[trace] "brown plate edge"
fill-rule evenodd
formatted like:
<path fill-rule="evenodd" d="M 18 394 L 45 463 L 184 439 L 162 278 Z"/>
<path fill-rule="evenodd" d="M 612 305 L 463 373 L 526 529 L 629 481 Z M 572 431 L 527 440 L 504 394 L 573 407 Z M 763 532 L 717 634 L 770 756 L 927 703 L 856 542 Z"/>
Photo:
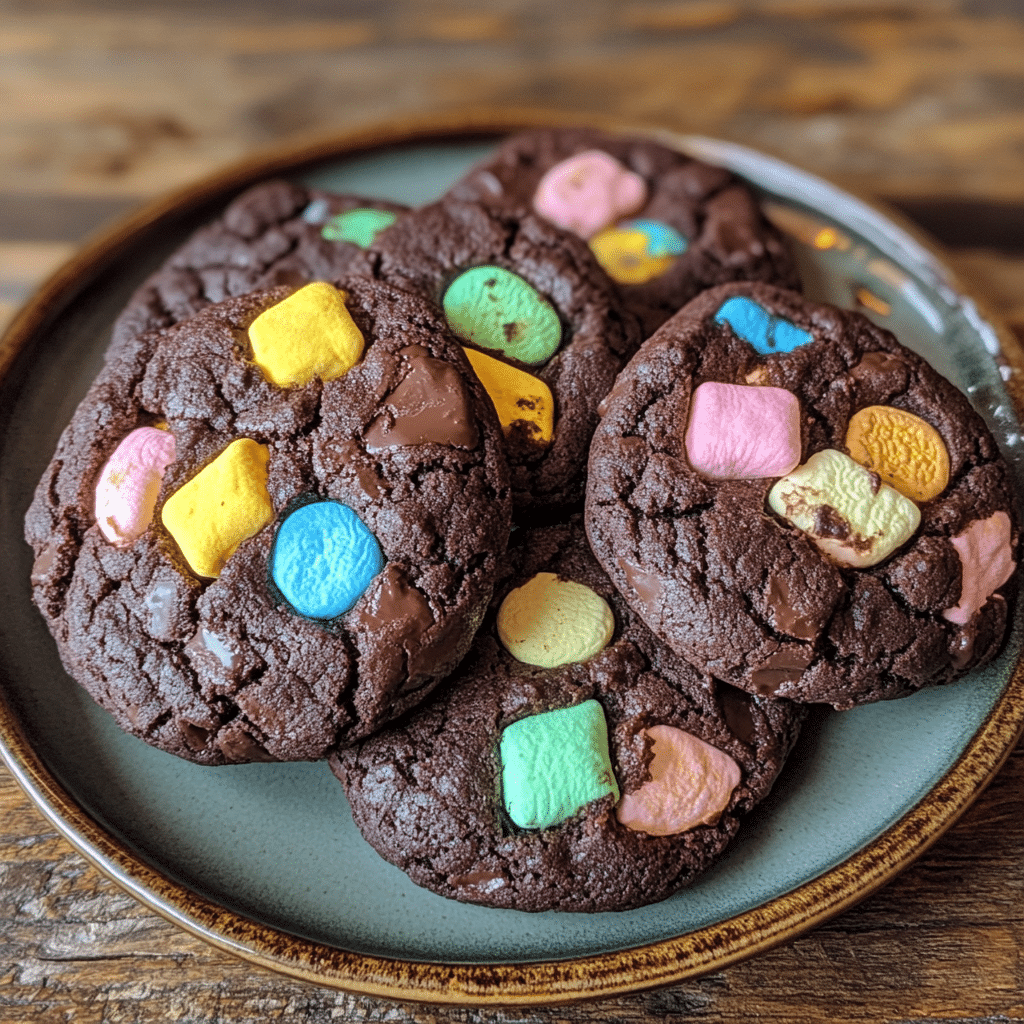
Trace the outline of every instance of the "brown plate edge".
<path fill-rule="evenodd" d="M 550 1005 L 605 998 L 675 983 L 719 969 L 796 938 L 870 895 L 925 852 L 968 808 L 1001 768 L 1024 730 L 1024 657 L 1020 658 L 1001 697 L 956 762 L 920 802 L 874 841 L 823 875 L 755 909 L 679 937 L 628 950 L 575 959 L 513 964 L 449 965 L 404 961 L 348 952 L 280 932 L 228 910 L 173 881 L 110 836 L 55 779 L 32 748 L 14 714 L 0 694 L 0 755 L 18 783 L 53 826 L 102 873 L 159 915 L 219 949 L 286 976 L 355 993 L 401 1001 L 478 1006 Z M 305 166 L 392 146 L 499 136 L 530 127 L 584 122 L 605 129 L 665 135 L 661 129 L 529 108 L 501 110 L 476 108 L 373 124 L 329 137 L 315 137 L 258 154 L 144 206 L 91 240 L 45 282 L 0 338 L 0 379 L 19 352 L 115 259 L 122 245 L 193 204 L 223 197 L 277 173 L 293 173 Z M 1024 353 L 1014 335 L 978 303 L 983 317 L 995 330 L 1014 373 L 1006 386 L 1019 418 L 1024 418 L 1024 395 L 1020 384 Z M 921 242 L 933 252 L 942 250 L 931 238 Z M 891 218 L 906 228 L 906 219 Z"/>

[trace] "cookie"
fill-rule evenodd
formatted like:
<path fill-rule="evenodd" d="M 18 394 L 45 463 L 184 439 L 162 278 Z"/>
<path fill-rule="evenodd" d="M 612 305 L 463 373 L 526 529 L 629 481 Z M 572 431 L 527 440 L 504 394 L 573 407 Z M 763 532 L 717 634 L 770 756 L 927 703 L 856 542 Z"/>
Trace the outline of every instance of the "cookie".
<path fill-rule="evenodd" d="M 889 333 L 856 313 L 806 301 L 793 293 L 757 283 L 713 288 L 683 309 L 645 343 L 615 384 L 592 446 L 586 510 L 588 535 L 598 560 L 653 632 L 686 658 L 715 676 L 750 691 L 845 707 L 910 694 L 923 686 L 949 682 L 996 655 L 1006 634 L 1008 581 L 1014 569 L 1018 533 L 1009 473 L 994 440 L 965 396 Z"/>
<path fill-rule="evenodd" d="M 506 546 L 512 508 L 502 438 L 490 402 L 436 309 L 417 297 L 367 279 L 352 279 L 340 290 L 326 283 L 258 292 L 210 305 L 181 325 L 127 342 L 113 354 L 65 430 L 26 517 L 26 537 L 36 553 L 32 594 L 49 625 L 68 671 L 130 733 L 184 758 L 205 764 L 320 758 L 337 745 L 359 739 L 420 701 L 463 657 L 488 605 L 497 561 Z"/>
<path fill-rule="evenodd" d="M 659 643 L 623 601 L 589 551 L 579 518 L 569 524 L 515 532 L 506 573 L 472 650 L 451 681 L 424 706 L 364 742 L 333 755 L 329 763 L 347 791 L 355 823 L 374 848 L 418 884 L 449 898 L 517 910 L 609 911 L 627 909 L 663 899 L 690 882 L 723 852 L 747 811 L 768 793 L 798 733 L 802 709 L 790 702 L 749 695 L 706 678 Z"/>
<path fill-rule="evenodd" d="M 782 235 L 765 219 L 750 188 L 730 172 L 693 159 L 650 138 L 611 134 L 588 128 L 536 129 L 513 136 L 451 189 L 449 195 L 518 211 L 532 211 L 587 240 L 604 268 L 617 283 L 625 305 L 640 318 L 645 337 L 703 289 L 732 280 L 758 280 L 790 288 L 800 288 L 796 266 Z"/>
<path fill-rule="evenodd" d="M 635 319 L 626 312 L 584 242 L 531 214 L 511 216 L 480 204 L 446 200 L 410 213 L 383 232 L 365 252 L 368 274 L 419 293 L 441 306 L 493 400 L 506 433 L 516 512 L 543 510 L 550 514 L 582 500 L 584 471 L 590 437 L 597 421 L 597 405 L 641 339 Z"/>
<path fill-rule="evenodd" d="M 250 188 L 237 197 L 216 220 L 198 231 L 137 289 L 116 321 L 111 335 L 114 347 L 152 330 L 168 327 L 189 318 L 208 304 L 257 290 L 284 285 L 295 287 L 315 280 L 336 281 L 345 274 L 350 263 L 375 236 L 407 209 L 403 206 L 380 200 L 347 195 L 336 195 L 279 180 L 272 180 Z"/>

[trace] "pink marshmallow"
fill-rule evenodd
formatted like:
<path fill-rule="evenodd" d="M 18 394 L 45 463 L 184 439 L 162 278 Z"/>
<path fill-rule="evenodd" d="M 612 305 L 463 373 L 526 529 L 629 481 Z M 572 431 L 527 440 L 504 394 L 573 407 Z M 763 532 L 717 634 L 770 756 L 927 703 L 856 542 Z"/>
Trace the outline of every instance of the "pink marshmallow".
<path fill-rule="evenodd" d="M 96 486 L 95 514 L 100 531 L 111 544 L 120 547 L 128 546 L 147 530 L 152 520 L 164 472 L 175 457 L 175 438 L 169 431 L 148 427 L 135 429 L 123 439 L 101 470 Z"/>
<path fill-rule="evenodd" d="M 686 452 L 691 464 L 696 470 L 713 479 L 748 479 L 785 476 L 799 465 L 801 455 L 800 406 L 797 397 L 783 388 L 704 382 L 694 391 L 691 401 L 689 425 L 685 437 Z"/>
<path fill-rule="evenodd" d="M 601 150 L 588 150 L 560 162 L 549 169 L 541 179 L 534 194 L 533 204 L 536 212 L 557 225 L 587 239 L 622 218 L 638 212 L 647 200 L 647 184 L 641 176 L 629 170 L 619 161 Z"/>
<path fill-rule="evenodd" d="M 702 824 L 715 824 L 727 806 L 741 778 L 740 768 L 731 757 L 696 737 L 675 727 L 658 725 L 646 731 L 654 742 L 652 761 L 649 768 L 650 778 L 638 791 L 624 795 L 616 810 L 618 821 L 632 829 L 654 835 L 674 835 Z"/>
<path fill-rule="evenodd" d="M 1010 519 L 1004 511 L 998 511 L 986 519 L 972 521 L 964 531 L 950 540 L 960 556 L 963 572 L 961 595 L 959 604 L 942 612 L 944 619 L 959 625 L 965 625 L 980 609 L 994 591 L 1009 579 L 1017 565 L 1012 558 Z"/>

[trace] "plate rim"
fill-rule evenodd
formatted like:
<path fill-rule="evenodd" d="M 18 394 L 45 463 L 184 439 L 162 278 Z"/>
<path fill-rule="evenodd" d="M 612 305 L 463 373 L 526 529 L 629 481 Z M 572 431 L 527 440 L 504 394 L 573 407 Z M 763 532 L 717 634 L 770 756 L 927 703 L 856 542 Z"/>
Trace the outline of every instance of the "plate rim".
<path fill-rule="evenodd" d="M 103 874 L 154 912 L 212 946 L 285 976 L 361 995 L 404 1001 L 467 1006 L 554 1005 L 605 998 L 672 984 L 725 967 L 799 937 L 873 893 L 919 857 L 960 818 L 1002 767 L 1024 730 L 1024 650 L 1003 691 L 958 758 L 920 801 L 860 850 L 821 875 L 758 907 L 677 937 L 609 953 L 522 963 L 440 964 L 355 953 L 287 933 L 219 905 L 169 877 L 107 831 L 61 785 L 31 745 L 12 707 L 0 690 L 0 757 L 29 799 L 66 840 Z M 406 145 L 494 138 L 527 128 L 584 124 L 613 131 L 649 134 L 676 145 L 698 137 L 666 132 L 663 127 L 530 108 L 462 110 L 374 122 L 342 132 L 312 136 L 252 155 L 154 200 L 94 236 L 41 285 L 0 337 L 0 379 L 5 378 L 18 354 L 116 259 L 119 250 L 194 204 L 222 199 L 274 174 L 294 174 L 320 163 Z M 930 265 L 993 329 L 1014 372 L 1004 384 L 1018 418 L 1024 418 L 1024 350 L 1011 332 L 964 288 L 942 258 L 940 246 L 884 206 L 794 166 L 799 173 L 860 202 L 911 237 L 930 256 Z M 754 155 L 757 151 L 729 142 L 722 144 Z"/>

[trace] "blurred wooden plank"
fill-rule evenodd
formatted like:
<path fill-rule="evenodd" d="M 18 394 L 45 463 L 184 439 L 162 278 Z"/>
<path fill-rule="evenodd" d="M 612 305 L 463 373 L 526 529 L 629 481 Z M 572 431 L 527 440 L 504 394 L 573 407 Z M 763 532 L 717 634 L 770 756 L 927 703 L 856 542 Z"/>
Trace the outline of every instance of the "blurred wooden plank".
<path fill-rule="evenodd" d="M 913 198 L 947 196 L 1024 201 L 1024 11 L 1011 4 L 940 0 L 922 4 L 901 0 L 709 0 L 591 4 L 580 1 L 509 0 L 485 12 L 466 4 L 415 3 L 411 0 L 348 6 L 341 16 L 310 0 L 269 13 L 253 2 L 192 7 L 151 0 L 143 9 L 117 11 L 112 0 L 68 9 L 23 7 L 0 23 L 0 178 L 12 193 L 145 197 L 197 177 L 258 147 L 304 133 L 337 131 L 372 119 L 475 104 L 528 104 L 617 117 L 746 142 L 870 193 Z"/>
<path fill-rule="evenodd" d="M 74 196 L 55 194 L 41 195 L 0 193 L 0 240 L 46 243 L 59 243 L 79 241 L 108 222 L 125 214 L 137 204 L 132 198 Z"/>
<path fill-rule="evenodd" d="M 26 301 L 39 284 L 71 256 L 76 246 L 70 243 L 48 242 L 12 242 L 0 241 L 0 333 L 4 330 L 22 304 Z"/>

